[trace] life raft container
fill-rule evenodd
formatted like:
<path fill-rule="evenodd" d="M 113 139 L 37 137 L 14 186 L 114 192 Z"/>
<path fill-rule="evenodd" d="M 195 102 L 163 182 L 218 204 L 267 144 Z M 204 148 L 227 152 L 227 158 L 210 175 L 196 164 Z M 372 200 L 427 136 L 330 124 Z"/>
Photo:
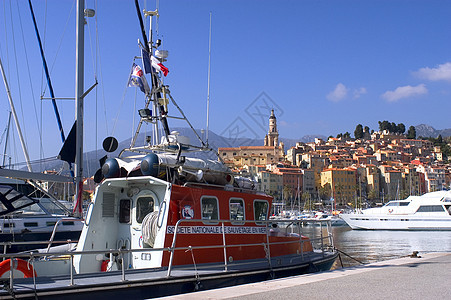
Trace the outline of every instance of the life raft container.
<path fill-rule="evenodd" d="M 13 269 L 17 270 L 23 273 L 24 274 L 24 278 L 29 278 L 33 277 L 34 274 L 35 278 L 37 276 L 31 264 L 21 259 L 13 259 Z M 11 259 L 3 260 L 0 264 L 0 277 L 4 275 L 7 272 L 11 270 Z"/>

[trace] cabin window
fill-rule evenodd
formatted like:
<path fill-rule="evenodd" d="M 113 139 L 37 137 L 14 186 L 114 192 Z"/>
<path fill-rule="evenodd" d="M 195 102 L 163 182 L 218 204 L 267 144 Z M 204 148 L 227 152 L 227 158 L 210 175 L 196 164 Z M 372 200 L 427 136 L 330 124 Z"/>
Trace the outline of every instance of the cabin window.
<path fill-rule="evenodd" d="M 154 211 L 154 204 L 155 202 L 153 197 L 149 196 L 144 196 L 138 198 L 136 206 L 136 221 L 141 224 L 146 215 Z"/>
<path fill-rule="evenodd" d="M 443 206 L 439 205 L 423 205 L 425 206 L 420 206 L 417 211 L 418 212 L 443 212 L 444 210 Z"/>
<path fill-rule="evenodd" d="M 243 221 L 245 220 L 244 203 L 243 199 L 232 198 L 229 202 L 229 208 L 230 220 L 232 220 L 232 223 L 245 223 L 243 222 L 233 222 L 234 220 L 239 221 Z"/>
<path fill-rule="evenodd" d="M 254 203 L 254 218 L 256 221 L 260 221 L 267 220 L 268 210 L 268 202 L 263 200 L 255 200 Z"/>
<path fill-rule="evenodd" d="M 119 222 L 122 223 L 130 223 L 130 207 L 131 207 L 130 203 L 131 203 L 130 199 L 122 199 L 120 200 L 119 217 Z"/>
<path fill-rule="evenodd" d="M 5 228 L 14 228 L 15 227 L 15 223 L 4 223 L 3 226 Z"/>
<path fill-rule="evenodd" d="M 74 221 L 64 221 L 61 223 L 65 226 L 74 226 L 75 225 Z"/>
<path fill-rule="evenodd" d="M 202 198 L 201 199 L 201 205 L 202 219 L 205 220 L 219 220 L 218 202 L 217 198 L 213 197 L 204 197 Z"/>
<path fill-rule="evenodd" d="M 38 223 L 36 222 L 24 222 L 24 227 L 38 227 Z"/>

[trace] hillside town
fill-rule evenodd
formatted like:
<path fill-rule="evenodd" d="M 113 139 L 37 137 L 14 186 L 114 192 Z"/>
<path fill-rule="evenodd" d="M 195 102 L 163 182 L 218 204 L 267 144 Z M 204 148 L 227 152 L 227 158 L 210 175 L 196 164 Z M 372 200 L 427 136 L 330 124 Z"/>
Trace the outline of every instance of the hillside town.
<path fill-rule="evenodd" d="M 272 109 L 269 119 L 269 129 L 262 146 L 243 146 L 218 149 L 219 158 L 235 172 L 244 176 L 250 176 L 257 182 L 259 190 L 274 196 L 279 202 L 287 205 L 300 202 L 307 210 L 316 205 L 334 204 L 338 207 L 364 207 L 378 205 L 394 199 L 403 199 L 411 195 L 421 195 L 428 192 L 449 189 L 451 180 L 450 174 L 451 166 L 441 148 L 429 139 L 415 139 L 399 133 L 393 133 L 386 129 L 378 132 L 369 132 L 368 127 L 364 128 L 360 138 L 351 138 L 349 134 L 330 137 L 326 141 L 319 138 L 309 143 L 298 143 L 293 147 L 285 151 L 283 142 L 279 142 L 276 117 Z"/>

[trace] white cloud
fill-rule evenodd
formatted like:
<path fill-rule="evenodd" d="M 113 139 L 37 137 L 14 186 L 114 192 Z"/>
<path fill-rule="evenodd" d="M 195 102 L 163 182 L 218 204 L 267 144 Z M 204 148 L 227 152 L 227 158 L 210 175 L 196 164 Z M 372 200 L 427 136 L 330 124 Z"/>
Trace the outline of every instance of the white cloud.
<path fill-rule="evenodd" d="M 349 90 L 344 84 L 340 83 L 338 83 L 333 91 L 331 92 L 327 95 L 327 99 L 337 102 L 343 99 L 347 96 Z"/>
<path fill-rule="evenodd" d="M 366 88 L 362 87 L 358 89 L 355 89 L 353 92 L 353 98 L 355 99 L 360 98 L 360 96 L 367 93 L 367 92 Z"/>
<path fill-rule="evenodd" d="M 421 68 L 416 72 L 414 72 L 418 77 L 433 81 L 443 80 L 450 81 L 451 81 L 451 62 L 447 62 L 439 65 L 435 68 L 428 68 L 430 67 Z"/>
<path fill-rule="evenodd" d="M 425 85 L 421 84 L 417 86 L 413 87 L 409 85 L 396 88 L 394 91 L 388 91 L 384 93 L 381 97 L 385 99 L 390 102 L 393 102 L 399 100 L 403 98 L 407 98 L 421 95 L 429 93 Z"/>

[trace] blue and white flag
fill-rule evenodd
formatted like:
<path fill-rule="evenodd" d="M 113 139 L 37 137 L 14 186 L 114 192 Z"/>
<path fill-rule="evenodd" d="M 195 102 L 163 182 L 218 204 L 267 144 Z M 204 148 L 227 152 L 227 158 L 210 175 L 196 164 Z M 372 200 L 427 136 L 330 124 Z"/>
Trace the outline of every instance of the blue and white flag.
<path fill-rule="evenodd" d="M 134 86 L 139 87 L 142 92 L 145 93 L 150 93 L 150 89 L 148 85 L 147 81 L 142 70 L 139 65 L 133 64 L 132 71 L 129 79 L 128 86 Z"/>
<path fill-rule="evenodd" d="M 141 53 L 144 73 L 148 74 L 152 72 L 152 68 L 154 69 L 153 72 L 162 72 L 164 76 L 167 76 L 169 71 L 168 68 L 163 65 L 159 59 L 154 56 L 150 55 L 145 49 L 141 48 Z"/>
<path fill-rule="evenodd" d="M 143 72 L 147 74 L 152 72 L 151 67 L 150 55 L 149 54 L 145 49 L 141 48 L 141 54 L 143 66 Z"/>

